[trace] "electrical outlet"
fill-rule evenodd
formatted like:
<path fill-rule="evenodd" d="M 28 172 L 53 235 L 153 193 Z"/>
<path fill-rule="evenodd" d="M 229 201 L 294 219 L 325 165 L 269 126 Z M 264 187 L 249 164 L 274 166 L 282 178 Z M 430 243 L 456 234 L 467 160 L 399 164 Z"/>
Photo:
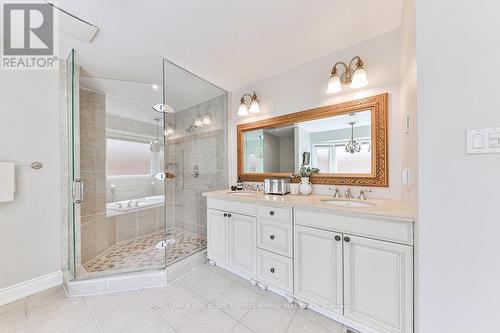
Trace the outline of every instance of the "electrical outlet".
<path fill-rule="evenodd" d="M 402 170 L 401 178 L 402 184 L 408 187 L 410 186 L 410 171 L 409 169 L 406 169 Z"/>

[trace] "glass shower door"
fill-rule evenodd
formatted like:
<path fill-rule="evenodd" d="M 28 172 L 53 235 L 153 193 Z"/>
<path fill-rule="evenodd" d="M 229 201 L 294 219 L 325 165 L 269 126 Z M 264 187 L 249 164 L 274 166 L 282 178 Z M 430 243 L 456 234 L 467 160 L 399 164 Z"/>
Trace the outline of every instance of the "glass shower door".
<path fill-rule="evenodd" d="M 74 51 L 68 60 L 68 83 L 69 100 L 70 158 L 69 176 L 71 197 L 70 235 L 71 269 L 74 278 L 81 279 L 105 276 L 113 274 L 165 268 L 165 207 L 164 182 L 153 177 L 164 169 L 163 116 L 152 109 L 152 105 L 162 102 L 161 70 L 157 72 L 160 79 L 152 82 L 127 81 L 108 78 L 84 76 L 85 68 L 76 64 Z"/>
<path fill-rule="evenodd" d="M 227 132 L 228 96 L 227 92 L 171 62 L 164 60 L 164 90 L 163 94 L 165 138 L 165 172 L 176 174 L 174 179 L 165 179 L 167 233 L 166 266 L 195 255 L 202 255 L 207 246 L 207 211 L 206 198 L 201 195 L 207 191 L 227 188 Z"/>

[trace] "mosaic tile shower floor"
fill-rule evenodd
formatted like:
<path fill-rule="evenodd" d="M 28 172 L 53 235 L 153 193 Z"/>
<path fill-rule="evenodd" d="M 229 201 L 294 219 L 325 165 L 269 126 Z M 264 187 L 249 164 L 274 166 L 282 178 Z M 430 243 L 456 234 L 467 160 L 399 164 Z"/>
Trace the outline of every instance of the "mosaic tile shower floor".
<path fill-rule="evenodd" d="M 85 263 L 83 266 L 87 273 L 101 272 L 105 271 L 114 270 L 123 271 L 128 270 L 162 266 L 164 265 L 165 255 L 164 249 L 159 249 L 155 248 L 155 244 L 165 239 L 175 239 L 175 244 L 169 246 L 167 250 L 167 263 L 170 264 L 206 248 L 206 238 L 201 236 L 194 235 L 179 229 L 168 230 L 166 237 L 164 231 L 157 232 L 117 244 L 101 254 Z"/>

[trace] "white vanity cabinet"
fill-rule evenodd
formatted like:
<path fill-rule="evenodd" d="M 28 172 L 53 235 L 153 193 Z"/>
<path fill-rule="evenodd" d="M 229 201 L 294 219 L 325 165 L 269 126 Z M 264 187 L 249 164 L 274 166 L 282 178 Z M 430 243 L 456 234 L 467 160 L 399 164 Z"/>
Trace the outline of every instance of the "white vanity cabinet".
<path fill-rule="evenodd" d="M 413 329 L 413 247 L 406 244 L 413 237 L 412 232 L 408 232 L 408 222 L 382 218 L 363 218 L 325 212 L 296 209 L 294 225 L 294 245 L 295 287 L 294 292 L 297 298 L 306 303 L 321 307 L 328 311 L 339 314 L 352 322 L 359 324 L 381 333 L 411 333 Z M 350 231 L 358 232 L 364 236 L 353 235 Z M 402 243 L 385 240 L 395 239 Z"/>
<path fill-rule="evenodd" d="M 301 226 L 295 226 L 294 235 L 294 275 L 295 279 L 294 288 L 295 295 L 299 298 L 337 313 L 342 314 L 343 302 L 343 273 L 342 266 L 343 262 L 342 239 L 342 234 Z"/>
<path fill-rule="evenodd" d="M 376 240 L 344 234 L 343 242 L 344 258 L 344 317 L 374 328 L 380 332 L 412 332 L 413 328 L 413 251 L 411 246 Z"/>
<path fill-rule="evenodd" d="M 232 213 L 228 213 L 229 229 L 229 264 L 233 267 L 240 271 L 248 274 L 252 276 L 256 275 L 256 218 L 248 216 Z"/>
<path fill-rule="evenodd" d="M 226 264 L 229 264 L 229 225 L 227 219 L 227 212 L 212 209 L 208 209 L 207 214 L 207 253 L 208 258 L 215 261 Z"/>
<path fill-rule="evenodd" d="M 361 332 L 380 333 L 413 333 L 413 220 L 387 216 L 343 212 L 332 209 L 303 205 L 298 205 L 269 202 L 222 199 L 209 197 L 207 202 L 208 212 L 208 257 L 210 262 L 250 280 L 254 285 L 258 284 L 263 289 L 267 288 L 286 297 L 289 302 L 296 300 L 300 306 L 307 306 Z"/>

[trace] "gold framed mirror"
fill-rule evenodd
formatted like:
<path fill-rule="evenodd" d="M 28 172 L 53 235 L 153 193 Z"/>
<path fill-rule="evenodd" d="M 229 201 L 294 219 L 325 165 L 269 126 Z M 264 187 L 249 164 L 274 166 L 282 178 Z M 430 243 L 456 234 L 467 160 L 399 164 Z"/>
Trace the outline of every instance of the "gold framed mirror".
<path fill-rule="evenodd" d="M 320 173 L 311 176 L 310 181 L 314 184 L 369 186 L 388 187 L 388 93 L 370 97 L 271 118 L 251 123 L 241 124 L 237 126 L 237 161 L 238 175 L 243 181 L 260 182 L 269 177 L 285 177 L 297 174 L 300 167 L 304 165 L 320 169 Z M 291 181 L 298 182 L 299 178 L 295 177 Z"/>

